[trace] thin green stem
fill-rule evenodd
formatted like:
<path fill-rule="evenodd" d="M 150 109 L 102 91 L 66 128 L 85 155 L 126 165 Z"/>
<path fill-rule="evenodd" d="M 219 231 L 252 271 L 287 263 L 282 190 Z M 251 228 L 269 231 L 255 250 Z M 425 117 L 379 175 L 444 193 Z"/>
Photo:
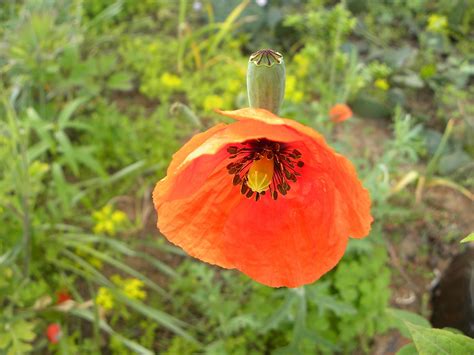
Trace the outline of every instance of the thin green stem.
<path fill-rule="evenodd" d="M 183 60 L 185 45 L 184 41 L 185 42 L 183 34 L 183 27 L 185 22 L 185 18 L 186 10 L 187 0 L 181 0 L 179 4 L 178 29 L 177 27 L 178 36 L 178 40 L 177 61 L 177 70 L 178 72 L 182 72 L 183 68 Z"/>
<path fill-rule="evenodd" d="M 19 157 L 19 162 L 15 163 L 16 167 L 16 173 L 19 179 L 15 179 L 17 196 L 19 196 L 20 201 L 22 228 L 23 226 L 22 240 L 24 255 L 23 269 L 24 277 L 28 278 L 30 273 L 31 247 L 31 224 L 29 200 L 30 195 L 28 170 L 29 166 L 27 154 L 27 139 L 22 139 L 22 129 L 20 128 L 21 124 L 16 113 L 13 108 L 3 96 L 3 103 L 5 108 L 9 123 L 12 141 L 13 156 Z"/>

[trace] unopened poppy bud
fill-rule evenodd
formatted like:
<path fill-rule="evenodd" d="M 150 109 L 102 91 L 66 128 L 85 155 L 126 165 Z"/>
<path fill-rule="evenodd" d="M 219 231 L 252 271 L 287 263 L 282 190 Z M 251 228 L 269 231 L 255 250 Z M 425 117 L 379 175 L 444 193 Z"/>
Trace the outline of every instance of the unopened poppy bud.
<path fill-rule="evenodd" d="M 270 111 L 275 114 L 278 114 L 279 109 L 283 101 L 285 90 L 285 66 L 283 56 L 279 53 L 270 49 L 262 49 L 252 54 L 249 59 L 247 75 L 247 89 L 250 107 L 255 108 L 261 108 Z"/>

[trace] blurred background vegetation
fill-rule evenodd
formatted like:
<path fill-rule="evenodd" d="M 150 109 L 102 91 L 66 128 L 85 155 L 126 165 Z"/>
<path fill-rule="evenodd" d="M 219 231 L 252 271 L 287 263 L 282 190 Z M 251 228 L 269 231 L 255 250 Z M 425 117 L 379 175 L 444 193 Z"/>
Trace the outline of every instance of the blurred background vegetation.
<path fill-rule="evenodd" d="M 237 354 L 394 353 L 413 338 L 420 350 L 417 334 L 429 328 L 431 286 L 452 256 L 466 247 L 458 242 L 473 230 L 474 108 L 474 8 L 471 0 L 348 0 L 344 2 L 317 0 L 195 0 L 3 0 L 0 9 L 0 353 L 133 354 Z M 214 108 L 233 109 L 247 106 L 245 78 L 248 55 L 267 46 L 283 53 L 287 64 L 287 90 L 281 116 L 294 118 L 321 131 L 335 148 L 352 159 L 372 196 L 375 221 L 370 237 L 350 244 L 341 264 L 315 284 L 298 289 L 270 289 L 234 271 L 224 270 L 191 259 L 165 241 L 156 229 L 151 194 L 154 183 L 163 176 L 172 154 L 192 135 L 224 120 L 213 113 Z M 329 110 L 335 103 L 348 103 L 356 117 L 335 126 L 329 119 Z M 414 353 L 413 344 L 407 344 L 404 351 Z M 402 319 L 414 324 L 408 329 Z"/>

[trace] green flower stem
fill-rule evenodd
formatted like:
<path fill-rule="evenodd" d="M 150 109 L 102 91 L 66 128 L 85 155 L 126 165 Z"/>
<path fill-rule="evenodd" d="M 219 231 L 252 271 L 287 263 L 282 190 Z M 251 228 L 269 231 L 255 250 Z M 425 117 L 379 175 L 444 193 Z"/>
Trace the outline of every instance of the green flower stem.
<path fill-rule="evenodd" d="M 257 108 L 263 108 L 277 115 L 284 98 L 286 73 L 285 72 L 285 66 L 283 56 L 279 53 L 270 49 L 263 49 L 252 54 L 249 59 L 247 75 L 247 89 L 250 107 Z"/>

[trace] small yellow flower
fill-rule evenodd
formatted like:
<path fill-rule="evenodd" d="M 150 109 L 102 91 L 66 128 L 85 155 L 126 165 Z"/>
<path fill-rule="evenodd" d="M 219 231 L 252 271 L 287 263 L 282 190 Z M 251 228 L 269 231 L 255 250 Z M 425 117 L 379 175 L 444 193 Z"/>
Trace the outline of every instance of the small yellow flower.
<path fill-rule="evenodd" d="M 441 33 L 445 32 L 448 26 L 448 22 L 447 17 L 443 15 L 433 14 L 431 15 L 430 15 L 428 19 L 427 30 L 432 32 Z"/>
<path fill-rule="evenodd" d="M 378 79 L 374 81 L 374 86 L 384 91 L 387 91 L 390 87 L 390 86 L 386 79 Z"/>
<path fill-rule="evenodd" d="M 111 219 L 114 223 L 119 224 L 124 222 L 127 220 L 127 216 L 124 212 L 120 211 L 114 211 L 112 214 Z"/>
<path fill-rule="evenodd" d="M 160 79 L 162 84 L 166 87 L 170 89 L 176 89 L 180 87 L 182 83 L 182 82 L 181 78 L 173 74 L 166 72 L 164 73 L 163 73 Z"/>
<path fill-rule="evenodd" d="M 128 297 L 134 299 L 142 300 L 146 298 L 146 291 L 143 289 L 145 285 L 141 280 L 134 278 L 130 278 L 124 279 L 119 275 L 113 275 L 111 278 L 112 282 L 118 286 L 124 293 Z"/>
<path fill-rule="evenodd" d="M 309 68 L 310 62 L 308 57 L 301 54 L 296 54 L 294 58 L 294 62 L 296 63 L 296 76 L 300 77 L 304 77 L 307 75 Z"/>
<path fill-rule="evenodd" d="M 108 289 L 104 287 L 100 287 L 98 290 L 95 301 L 97 305 L 101 306 L 104 310 L 110 310 L 112 309 L 114 305 L 114 301 L 113 296 Z"/>
<path fill-rule="evenodd" d="M 111 236 L 115 235 L 117 228 L 121 228 L 128 221 L 127 216 L 124 212 L 120 211 L 114 211 L 111 205 L 105 205 L 101 210 L 93 212 L 92 216 L 96 222 L 95 226 L 93 228 L 94 233 L 99 234 L 106 234 Z"/>
<path fill-rule="evenodd" d="M 134 299 L 143 300 L 145 299 L 147 294 L 145 290 L 143 290 L 144 286 L 144 284 L 141 280 L 133 278 L 128 279 L 124 280 L 123 286 L 123 290 L 126 295 L 130 298 Z"/>
<path fill-rule="evenodd" d="M 216 108 L 222 108 L 224 104 L 224 100 L 219 96 L 215 95 L 208 95 L 210 96 L 206 96 L 204 100 L 203 107 L 205 111 L 211 111 Z"/>
<path fill-rule="evenodd" d="M 296 77 L 291 75 L 288 75 L 286 79 L 286 86 L 285 95 L 288 100 L 297 103 L 301 102 L 303 99 L 304 95 L 302 91 L 296 89 Z"/>

